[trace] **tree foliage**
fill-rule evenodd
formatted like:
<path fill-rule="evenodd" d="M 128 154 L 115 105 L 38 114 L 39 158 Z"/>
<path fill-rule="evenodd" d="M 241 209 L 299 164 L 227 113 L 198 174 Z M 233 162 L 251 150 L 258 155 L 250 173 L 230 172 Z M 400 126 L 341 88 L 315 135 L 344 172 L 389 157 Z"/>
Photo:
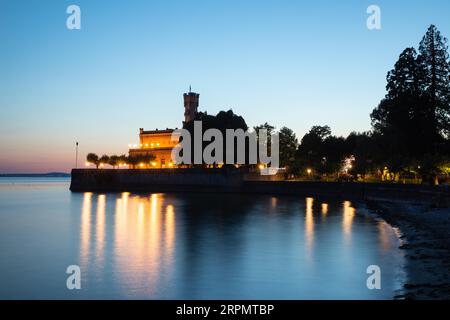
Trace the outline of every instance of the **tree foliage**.
<path fill-rule="evenodd" d="M 86 158 L 88 163 L 92 163 L 92 164 L 96 165 L 97 169 L 100 163 L 98 155 L 94 153 L 89 153 Z"/>
<path fill-rule="evenodd" d="M 295 134 L 292 129 L 286 127 L 282 127 L 279 132 L 279 158 L 281 167 L 287 167 L 288 171 L 292 171 L 294 167 L 296 151 L 298 146 L 298 141 Z"/>
<path fill-rule="evenodd" d="M 428 176 L 437 174 L 441 156 L 450 157 L 448 145 L 450 112 L 450 66 L 447 43 L 447 39 L 442 36 L 435 26 L 431 25 L 420 43 L 418 52 L 413 48 L 407 48 L 400 55 L 394 67 L 387 75 L 386 95 L 371 115 L 374 137 L 381 146 L 382 158 L 391 171 L 399 172 L 407 168 L 420 167 L 422 176 L 427 180 L 431 180 Z M 436 159 L 434 165 L 432 159 Z"/>
<path fill-rule="evenodd" d="M 242 129 L 243 131 L 247 131 L 248 127 L 243 117 L 235 114 L 230 108 L 228 111 L 221 111 L 214 116 L 206 113 L 200 112 L 196 114 L 195 121 L 200 121 L 202 125 L 201 137 L 199 138 L 195 136 L 194 127 L 194 121 L 189 122 L 184 125 L 184 129 L 188 130 L 191 136 L 191 164 L 195 163 L 194 162 L 194 140 L 202 141 L 202 153 L 205 148 L 210 142 L 203 142 L 203 136 L 205 132 L 209 129 L 217 129 L 221 132 L 223 139 L 223 161 L 224 163 L 227 155 L 226 144 L 227 146 L 226 131 L 228 129 L 234 129 L 232 130 Z M 236 150 L 237 146 L 234 143 L 234 157 L 236 162 L 237 153 Z M 247 155 L 245 159 L 248 159 Z"/>

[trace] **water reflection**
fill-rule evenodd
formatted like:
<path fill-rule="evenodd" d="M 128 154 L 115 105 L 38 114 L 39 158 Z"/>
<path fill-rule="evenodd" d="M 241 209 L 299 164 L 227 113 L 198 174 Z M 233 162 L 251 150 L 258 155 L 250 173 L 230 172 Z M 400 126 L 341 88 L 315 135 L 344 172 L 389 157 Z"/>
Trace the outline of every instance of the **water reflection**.
<path fill-rule="evenodd" d="M 106 195 L 99 195 L 97 201 L 96 225 L 96 258 L 101 259 L 103 258 L 104 251 L 105 231 L 105 225 Z"/>
<path fill-rule="evenodd" d="M 175 238 L 175 219 L 174 206 L 169 204 L 166 208 L 165 219 L 165 238 L 166 264 L 170 264 L 173 259 L 174 244 Z"/>
<path fill-rule="evenodd" d="M 148 295 L 155 294 L 154 289 L 158 287 L 162 276 L 167 279 L 172 271 L 176 236 L 175 232 L 176 216 L 174 205 L 165 201 L 164 194 L 153 194 L 147 197 L 125 193 L 118 195 L 98 195 L 93 199 L 93 193 L 84 193 L 81 212 L 80 249 L 81 262 L 83 270 L 91 270 L 90 265 L 95 264 L 96 277 L 104 277 L 103 272 L 109 263 L 113 260 L 113 267 L 122 284 L 126 287 L 132 288 L 139 287 Z M 114 221 L 114 231 L 109 242 L 113 243 L 111 261 L 104 260 L 106 246 L 105 241 L 106 225 L 110 220 Z M 114 205 L 114 215 L 107 215 L 106 208 L 109 199 Z M 92 212 L 92 203 L 96 199 L 97 203 L 95 212 Z M 91 239 L 95 241 L 92 249 Z"/>
<path fill-rule="evenodd" d="M 277 198 L 275 197 L 271 197 L 271 208 L 276 208 L 277 206 Z"/>
<path fill-rule="evenodd" d="M 328 212 L 328 204 L 326 203 L 322 203 L 321 205 L 321 209 L 322 215 L 326 216 Z"/>
<path fill-rule="evenodd" d="M 89 253 L 89 249 L 91 221 L 92 197 L 92 193 L 84 193 L 83 198 L 81 217 L 81 228 L 80 232 L 81 242 L 80 251 L 81 261 L 84 266 L 87 264 L 88 255 Z"/>
<path fill-rule="evenodd" d="M 319 197 L 305 199 L 293 196 L 278 196 L 231 194 L 195 194 L 67 193 L 68 185 L 59 187 L 51 186 L 0 188 L 0 284 L 0 299 L 118 299 L 122 298 L 151 299 L 391 299 L 403 282 L 398 272 L 403 265 L 403 256 L 395 230 L 385 223 L 372 218 L 358 203 Z M 65 268 L 73 263 L 81 266 L 82 290 L 67 290 Z M 378 265 L 383 270 L 382 290 L 366 290 L 367 270 L 368 265 Z"/>
<path fill-rule="evenodd" d="M 351 288 L 358 288 L 366 279 L 365 268 L 371 264 L 382 264 L 376 256 L 378 251 L 366 246 L 361 239 L 374 238 L 380 242 L 369 240 L 370 246 L 378 246 L 385 256 L 389 256 L 396 248 L 392 231 L 386 223 L 358 220 L 354 206 L 348 201 L 336 202 L 308 197 L 303 200 L 275 197 L 258 197 L 254 198 L 228 195 L 200 195 L 186 196 L 159 194 L 138 195 L 124 192 L 120 194 L 100 194 L 84 193 L 81 208 L 80 241 L 79 252 L 82 269 L 89 273 L 87 288 L 95 287 L 101 292 L 116 292 L 112 297 L 135 298 L 322 298 L 341 298 L 340 289 L 352 283 Z M 243 285 L 263 291 L 256 294 L 253 289 L 242 295 L 236 294 Z M 316 296 L 310 296 L 311 288 L 321 288 L 326 288 Z M 325 265 L 333 269 L 332 273 L 320 273 Z M 363 225 L 372 224 L 370 233 L 366 234 Z M 347 297 L 358 297 L 359 288 Z M 333 287 L 328 291 L 328 283 L 333 283 Z M 374 293 L 363 291 L 368 297 Z M 119 287 L 114 289 L 111 283 Z"/>
<path fill-rule="evenodd" d="M 377 226 L 379 233 L 379 238 L 380 248 L 384 251 L 386 252 L 391 249 L 392 243 L 390 237 L 390 227 L 385 221 L 381 220 L 379 221 L 378 222 Z"/>
<path fill-rule="evenodd" d="M 352 225 L 355 214 L 355 209 L 351 206 L 351 202 L 349 201 L 344 201 L 343 206 L 343 218 L 342 222 L 343 230 L 344 237 L 347 242 L 351 240 Z"/>
<path fill-rule="evenodd" d="M 305 227 L 306 246 L 307 259 L 311 259 L 312 250 L 314 239 L 314 222 L 313 209 L 314 199 L 310 197 L 306 198 L 306 204 L 305 223 Z"/>

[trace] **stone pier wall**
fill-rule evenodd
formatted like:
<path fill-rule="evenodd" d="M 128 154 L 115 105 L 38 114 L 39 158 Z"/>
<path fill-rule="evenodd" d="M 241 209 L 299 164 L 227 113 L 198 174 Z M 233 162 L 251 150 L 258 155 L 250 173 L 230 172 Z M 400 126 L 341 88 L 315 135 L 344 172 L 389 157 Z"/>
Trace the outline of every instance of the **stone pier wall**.
<path fill-rule="evenodd" d="M 121 192 L 125 191 L 136 192 L 233 192 L 263 194 L 280 194 L 304 196 L 330 196 L 349 199 L 402 202 L 427 204 L 450 207 L 450 190 L 448 186 L 433 186 L 406 184 L 370 183 L 326 182 L 300 181 L 281 181 L 277 178 L 268 179 L 263 176 L 259 177 L 245 173 L 236 169 L 180 169 L 145 169 L 141 170 L 79 169 L 73 169 L 70 189 L 75 192 Z"/>

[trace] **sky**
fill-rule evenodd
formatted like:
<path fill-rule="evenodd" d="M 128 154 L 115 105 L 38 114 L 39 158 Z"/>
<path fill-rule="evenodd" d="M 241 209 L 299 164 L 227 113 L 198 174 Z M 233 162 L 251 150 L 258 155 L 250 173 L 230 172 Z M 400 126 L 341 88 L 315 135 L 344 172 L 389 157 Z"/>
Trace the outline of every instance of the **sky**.
<path fill-rule="evenodd" d="M 184 109 L 182 94 L 192 86 L 192 91 L 200 93 L 200 110 L 211 114 L 230 109 L 242 116 L 250 127 L 267 122 L 279 128 L 286 126 L 294 130 L 299 139 L 314 125 L 329 125 L 335 135 L 346 135 L 353 131 L 370 131 L 370 113 L 384 96 L 386 74 L 406 47 L 417 46 L 430 24 L 435 24 L 444 36 L 450 37 L 450 0 L 411 1 L 403 0 L 327 0 L 302 1 L 298 0 L 153 0 L 149 1 L 127 0 L 92 1 L 38 0 L 0 0 L 0 173 L 14 173 L 68 171 L 75 166 L 75 141 L 79 142 L 78 164 L 83 165 L 86 153 L 109 154 L 126 154 L 130 143 L 138 143 L 139 128 L 149 129 L 182 127 Z M 67 7 L 74 4 L 81 8 L 81 30 L 70 30 L 66 27 Z M 381 10 L 381 30 L 369 30 L 366 25 L 368 5 L 377 4 Z"/>

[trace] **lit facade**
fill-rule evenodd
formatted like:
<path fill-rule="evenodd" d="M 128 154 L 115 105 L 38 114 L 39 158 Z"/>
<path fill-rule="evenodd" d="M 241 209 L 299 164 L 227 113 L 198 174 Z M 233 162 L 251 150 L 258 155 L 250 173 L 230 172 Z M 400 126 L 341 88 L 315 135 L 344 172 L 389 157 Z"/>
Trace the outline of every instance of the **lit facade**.
<path fill-rule="evenodd" d="M 172 139 L 172 136 L 177 128 L 173 129 L 167 128 L 164 130 L 145 130 L 140 127 L 139 138 L 139 145 L 136 145 L 129 149 L 129 157 L 135 157 L 148 156 L 152 155 L 156 158 L 150 162 L 142 162 L 136 165 L 137 168 L 167 168 L 174 167 L 171 154 L 173 149 L 178 143 L 178 139 Z M 199 101 L 199 93 L 190 92 L 183 95 L 184 101 L 184 119 L 183 124 L 193 121 L 197 112 Z"/>

